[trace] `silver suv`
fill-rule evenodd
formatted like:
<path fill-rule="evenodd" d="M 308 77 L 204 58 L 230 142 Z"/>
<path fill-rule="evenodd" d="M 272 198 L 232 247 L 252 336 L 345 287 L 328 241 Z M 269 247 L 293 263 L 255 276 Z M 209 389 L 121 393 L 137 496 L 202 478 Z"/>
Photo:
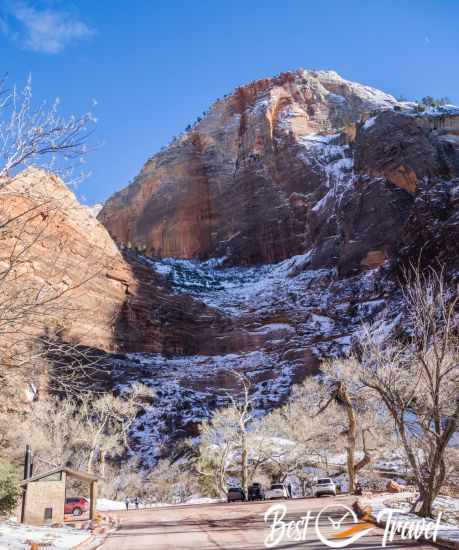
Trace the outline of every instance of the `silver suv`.
<path fill-rule="evenodd" d="M 336 496 L 336 486 L 331 478 L 319 478 L 312 489 L 313 496 L 318 497 L 325 495 Z"/>

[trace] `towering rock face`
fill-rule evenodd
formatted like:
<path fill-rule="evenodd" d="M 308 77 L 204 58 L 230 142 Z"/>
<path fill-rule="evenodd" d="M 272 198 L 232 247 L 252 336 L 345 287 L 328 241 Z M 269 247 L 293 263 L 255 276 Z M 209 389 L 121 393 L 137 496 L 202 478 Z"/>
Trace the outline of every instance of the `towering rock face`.
<path fill-rule="evenodd" d="M 333 72 L 300 70 L 241 86 L 230 96 L 216 102 L 202 119 L 164 150 L 149 160 L 133 183 L 110 199 L 98 217 L 116 240 L 144 251 L 149 256 L 206 259 L 210 257 L 226 257 L 227 263 L 239 265 L 276 262 L 310 249 L 313 267 L 336 265 L 346 272 L 381 264 L 393 251 L 420 180 L 445 173 L 445 165 L 439 161 L 440 144 L 431 138 L 429 123 L 393 109 L 406 110 L 393 97 L 366 86 L 346 81 Z M 443 148 L 444 157 L 452 156 Z"/>
<path fill-rule="evenodd" d="M 389 108 L 397 102 L 390 96 L 369 88 L 343 80 L 334 72 L 299 71 L 256 82 L 239 88 L 230 96 L 215 103 L 204 118 L 162 152 L 150 159 L 132 184 L 109 200 L 99 217 L 117 241 L 145 249 L 147 254 L 162 257 L 201 258 L 226 256 L 236 263 L 250 263 L 278 261 L 304 250 L 309 239 L 307 223 L 308 212 L 323 195 L 330 175 L 321 169 L 320 159 L 313 158 L 313 154 L 325 140 L 320 135 L 330 135 L 347 128 L 351 137 L 355 130 L 353 125 L 366 114 L 378 108 Z M 324 153 L 344 169 L 351 169 L 351 160 L 343 148 L 331 148 Z"/>

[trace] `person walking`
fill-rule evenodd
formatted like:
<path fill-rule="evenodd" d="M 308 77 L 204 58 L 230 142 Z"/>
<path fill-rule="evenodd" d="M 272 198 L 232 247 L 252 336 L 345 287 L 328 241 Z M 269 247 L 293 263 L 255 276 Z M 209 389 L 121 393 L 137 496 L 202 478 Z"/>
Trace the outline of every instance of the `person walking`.
<path fill-rule="evenodd" d="M 135 506 L 135 507 L 138 511 L 139 507 L 139 498 L 137 495 L 134 500 Z"/>
<path fill-rule="evenodd" d="M 129 510 L 129 499 L 126 495 L 125 500 L 126 511 L 127 510 Z"/>

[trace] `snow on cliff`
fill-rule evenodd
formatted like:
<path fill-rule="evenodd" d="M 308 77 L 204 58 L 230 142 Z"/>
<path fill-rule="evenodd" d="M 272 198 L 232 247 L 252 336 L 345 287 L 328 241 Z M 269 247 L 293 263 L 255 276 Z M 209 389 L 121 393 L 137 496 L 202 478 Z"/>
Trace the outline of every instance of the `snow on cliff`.
<path fill-rule="evenodd" d="M 244 267 L 223 267 L 224 259 L 213 259 L 205 262 L 174 259 L 155 260 L 144 257 L 143 261 L 164 278 L 176 294 L 188 294 L 223 313 L 244 329 L 248 339 L 252 338 L 260 345 L 258 350 L 214 355 L 166 356 L 160 354 L 130 353 L 117 361 L 116 374 L 121 392 L 130 384 L 130 379 L 141 382 L 153 388 L 156 394 L 156 401 L 135 423 L 132 434 L 137 452 L 146 464 L 154 462 L 171 439 L 197 434 L 196 428 L 202 420 L 209 417 L 213 409 L 225 406 L 229 403 L 228 393 L 231 389 L 231 370 L 242 371 L 252 380 L 256 412 L 260 415 L 283 402 L 289 393 L 292 383 L 300 381 L 308 371 L 313 373 L 317 358 L 338 355 L 349 350 L 352 343 L 358 337 L 362 322 L 379 318 L 381 325 L 396 330 L 396 325 L 389 324 L 398 312 L 383 300 L 383 292 L 391 287 L 380 285 L 385 270 L 380 267 L 344 281 L 338 279 L 334 269 L 307 270 L 308 253 L 274 264 Z"/>

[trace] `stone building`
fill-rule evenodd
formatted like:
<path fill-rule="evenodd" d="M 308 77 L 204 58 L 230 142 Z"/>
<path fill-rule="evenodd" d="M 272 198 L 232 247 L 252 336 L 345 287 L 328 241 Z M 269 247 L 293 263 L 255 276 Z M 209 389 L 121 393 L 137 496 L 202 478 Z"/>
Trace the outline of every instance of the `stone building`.
<path fill-rule="evenodd" d="M 101 479 L 96 476 L 88 472 L 77 471 L 64 467 L 60 467 L 49 471 L 38 474 L 27 479 L 23 480 L 21 484 L 24 488 L 21 521 L 26 524 L 37 525 L 59 523 L 64 521 L 64 508 L 66 497 L 66 481 L 68 477 L 80 480 L 90 485 L 90 507 L 89 514 L 91 519 L 95 519 L 97 494 L 97 482 Z"/>

